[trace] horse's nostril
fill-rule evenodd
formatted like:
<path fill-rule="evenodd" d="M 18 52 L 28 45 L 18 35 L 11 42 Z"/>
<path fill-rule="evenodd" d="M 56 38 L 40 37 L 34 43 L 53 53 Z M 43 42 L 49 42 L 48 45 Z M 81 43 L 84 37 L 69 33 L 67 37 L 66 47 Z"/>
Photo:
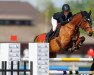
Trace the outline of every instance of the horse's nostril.
<path fill-rule="evenodd" d="M 92 36 L 93 33 L 88 33 L 89 36 Z"/>

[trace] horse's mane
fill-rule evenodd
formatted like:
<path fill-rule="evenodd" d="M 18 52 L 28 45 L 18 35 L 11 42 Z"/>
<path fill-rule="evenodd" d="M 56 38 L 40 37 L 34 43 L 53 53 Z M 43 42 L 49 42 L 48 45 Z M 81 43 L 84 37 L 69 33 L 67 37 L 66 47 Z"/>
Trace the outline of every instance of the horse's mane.
<path fill-rule="evenodd" d="M 71 17 L 73 17 L 78 14 L 83 12 L 87 12 L 85 11 L 82 11 L 78 12 Z"/>
<path fill-rule="evenodd" d="M 72 19 L 75 15 L 80 14 L 83 16 L 81 17 L 85 17 L 88 22 L 92 23 L 92 20 L 90 16 L 91 14 L 91 10 L 89 13 L 86 11 L 81 11 L 77 13 L 72 16 Z"/>
<path fill-rule="evenodd" d="M 77 13 L 72 16 L 73 17 L 78 14 L 80 13 L 84 15 L 86 14 L 90 14 L 86 11 L 81 11 Z"/>

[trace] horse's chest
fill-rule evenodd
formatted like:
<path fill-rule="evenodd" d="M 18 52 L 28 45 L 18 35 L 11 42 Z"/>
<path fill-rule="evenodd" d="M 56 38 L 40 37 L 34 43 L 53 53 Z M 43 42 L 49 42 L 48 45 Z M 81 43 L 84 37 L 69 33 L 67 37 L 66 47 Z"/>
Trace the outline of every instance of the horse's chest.
<path fill-rule="evenodd" d="M 62 42 L 68 44 L 74 35 L 75 27 L 66 26 L 62 27 L 62 29 L 60 31 L 60 35 Z"/>

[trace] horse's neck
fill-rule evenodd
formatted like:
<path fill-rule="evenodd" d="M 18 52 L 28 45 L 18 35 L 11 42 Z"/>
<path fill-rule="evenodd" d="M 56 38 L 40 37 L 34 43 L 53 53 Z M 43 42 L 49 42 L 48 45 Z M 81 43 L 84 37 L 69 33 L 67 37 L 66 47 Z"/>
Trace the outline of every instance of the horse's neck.
<path fill-rule="evenodd" d="M 72 24 L 78 26 L 80 24 L 82 17 L 80 13 L 78 14 L 77 14 L 73 17 L 72 21 L 70 21 Z"/>
<path fill-rule="evenodd" d="M 69 30 L 66 32 L 70 33 L 70 37 L 71 36 L 75 33 L 75 30 L 79 30 L 78 25 L 80 24 L 82 17 L 80 13 L 78 14 L 77 14 L 73 17 L 72 21 L 71 21 L 67 24 L 65 25 L 67 29 L 65 30 Z"/>
<path fill-rule="evenodd" d="M 75 24 L 72 24 L 70 21 L 67 25 L 66 23 L 66 27 L 70 29 L 68 30 L 75 30 Z"/>
<path fill-rule="evenodd" d="M 82 17 L 80 13 L 78 14 L 76 14 L 70 22 L 65 25 L 65 27 L 69 28 L 69 30 L 72 29 L 70 30 L 75 30 L 77 28 L 81 21 Z"/>

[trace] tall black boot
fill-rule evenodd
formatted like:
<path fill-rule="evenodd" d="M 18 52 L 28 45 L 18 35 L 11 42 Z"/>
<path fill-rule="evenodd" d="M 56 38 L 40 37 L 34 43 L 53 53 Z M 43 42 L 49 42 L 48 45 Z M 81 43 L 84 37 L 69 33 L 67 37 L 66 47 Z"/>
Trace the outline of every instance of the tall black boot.
<path fill-rule="evenodd" d="M 56 36 L 57 37 L 58 37 L 60 30 L 60 28 L 57 28 L 55 32 Z"/>
<path fill-rule="evenodd" d="M 46 38 L 46 42 L 49 42 L 50 40 L 50 38 L 54 32 L 52 29 L 47 33 Z"/>

